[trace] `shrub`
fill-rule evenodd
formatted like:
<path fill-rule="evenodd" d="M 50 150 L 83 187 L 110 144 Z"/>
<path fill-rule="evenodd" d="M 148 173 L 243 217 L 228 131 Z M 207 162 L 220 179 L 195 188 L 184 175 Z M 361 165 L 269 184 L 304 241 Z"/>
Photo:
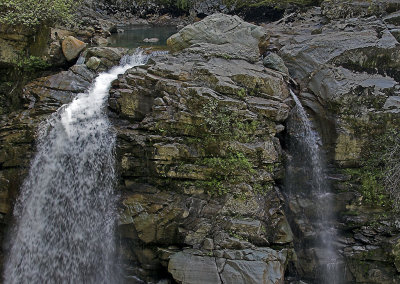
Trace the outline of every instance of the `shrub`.
<path fill-rule="evenodd" d="M 400 211 L 400 130 L 393 127 L 389 127 L 382 133 L 377 134 L 371 137 L 371 141 L 363 152 L 362 167 L 358 169 L 347 169 L 347 173 L 357 180 L 360 185 L 360 191 L 366 202 L 372 204 L 380 206 L 387 206 L 391 204 L 395 211 Z"/>
<path fill-rule="evenodd" d="M 16 63 L 16 67 L 17 65 L 18 69 L 24 72 L 32 72 L 44 70 L 50 67 L 50 64 L 48 63 L 44 60 L 39 57 L 34 56 L 31 56 L 27 57 L 20 57 L 20 58 Z"/>
<path fill-rule="evenodd" d="M 385 162 L 384 175 L 384 181 L 385 187 L 388 191 L 392 199 L 393 206 L 396 211 L 400 211 L 400 132 L 392 131 L 391 138 L 391 142 L 387 148 L 383 157 Z"/>
<path fill-rule="evenodd" d="M 71 20 L 74 10 L 81 0 L 0 0 L 0 23 L 14 26 L 21 25 L 31 28 L 33 28 L 41 24 L 51 24 L 57 22 L 67 22 Z"/>

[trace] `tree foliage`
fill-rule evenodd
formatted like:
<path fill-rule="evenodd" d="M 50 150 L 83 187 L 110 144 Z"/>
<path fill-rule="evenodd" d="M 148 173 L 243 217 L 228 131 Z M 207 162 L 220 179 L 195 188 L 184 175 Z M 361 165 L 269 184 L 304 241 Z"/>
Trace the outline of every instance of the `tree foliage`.
<path fill-rule="evenodd" d="M 51 24 L 57 22 L 66 22 L 72 19 L 73 12 L 80 0 L 0 0 L 0 23 L 14 26 L 18 25 L 22 25 L 30 28 L 35 27 L 41 24 Z"/>

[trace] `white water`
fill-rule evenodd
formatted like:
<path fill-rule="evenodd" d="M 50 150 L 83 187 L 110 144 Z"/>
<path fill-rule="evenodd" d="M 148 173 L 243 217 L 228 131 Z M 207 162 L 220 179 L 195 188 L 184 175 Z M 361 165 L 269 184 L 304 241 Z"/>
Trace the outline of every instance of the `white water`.
<path fill-rule="evenodd" d="M 316 252 L 319 263 L 319 269 L 317 276 L 321 284 L 338 284 L 342 283 L 343 275 L 341 263 L 335 244 L 337 237 L 337 233 L 334 227 L 333 200 L 329 185 L 326 176 L 326 168 L 319 145 L 321 140 L 318 134 L 314 130 L 305 110 L 297 96 L 290 89 L 290 92 L 296 104 L 296 112 L 300 121 L 297 131 L 297 137 L 300 147 L 304 149 L 303 153 L 305 156 L 303 162 L 310 161 L 311 163 L 308 167 L 311 172 L 310 190 L 308 198 L 313 201 L 318 217 L 311 221 L 317 234 L 316 241 Z"/>
<path fill-rule="evenodd" d="M 87 93 L 80 94 L 69 104 L 62 107 L 39 127 L 36 155 L 31 164 L 29 174 L 23 184 L 20 195 L 15 207 L 16 224 L 10 235 L 11 249 L 5 266 L 4 283 L 119 283 L 116 269 L 114 230 L 117 218 L 116 207 L 114 159 L 115 137 L 104 109 L 111 82 L 131 67 L 145 63 L 147 57 L 139 53 L 122 59 L 120 65 L 98 76 Z"/>

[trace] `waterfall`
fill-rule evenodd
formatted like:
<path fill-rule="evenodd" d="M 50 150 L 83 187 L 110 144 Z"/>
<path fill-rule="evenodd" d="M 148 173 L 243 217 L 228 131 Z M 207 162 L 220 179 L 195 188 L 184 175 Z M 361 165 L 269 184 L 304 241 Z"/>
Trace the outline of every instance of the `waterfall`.
<path fill-rule="evenodd" d="M 14 212 L 16 223 L 10 234 L 11 246 L 5 268 L 4 277 L 5 283 L 118 283 L 118 273 L 116 273 L 116 257 L 114 233 L 117 218 L 116 205 L 117 198 L 114 192 L 115 176 L 114 163 L 115 135 L 105 112 L 105 104 L 112 81 L 129 68 L 145 63 L 147 57 L 138 51 L 135 55 L 123 57 L 120 65 L 100 74 L 86 93 L 79 94 L 71 103 L 62 107 L 38 127 L 37 151 L 30 167 L 29 173 L 22 186 L 20 196 L 15 206 Z"/>
<path fill-rule="evenodd" d="M 288 191 L 290 198 L 303 194 L 301 198 L 313 207 L 314 212 L 310 214 L 306 217 L 311 225 L 315 234 L 312 238 L 311 246 L 317 260 L 317 271 L 314 271 L 318 284 L 339 284 L 343 282 L 344 277 L 342 269 L 343 264 L 339 256 L 338 249 L 336 246 L 337 238 L 337 232 L 334 225 L 335 219 L 333 208 L 334 201 L 330 186 L 327 180 L 326 171 L 326 166 L 320 146 L 321 140 L 317 132 L 314 130 L 305 110 L 297 96 L 290 89 L 290 92 L 296 104 L 294 111 L 288 125 L 289 138 L 290 142 L 289 149 L 290 154 L 289 163 L 287 169 L 285 185 Z"/>

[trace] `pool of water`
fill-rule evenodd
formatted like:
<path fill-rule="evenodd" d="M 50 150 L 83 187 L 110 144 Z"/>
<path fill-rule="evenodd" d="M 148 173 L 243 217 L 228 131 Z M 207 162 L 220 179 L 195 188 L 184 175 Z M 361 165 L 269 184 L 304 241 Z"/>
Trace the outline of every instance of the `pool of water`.
<path fill-rule="evenodd" d="M 115 47 L 135 48 L 139 47 L 160 46 L 166 46 L 166 41 L 170 36 L 178 31 L 175 26 L 161 26 L 157 27 L 151 26 L 127 26 L 118 28 L 124 31 L 110 35 L 109 40 L 110 46 Z M 143 41 L 146 39 L 158 39 L 158 42 L 149 42 Z"/>

